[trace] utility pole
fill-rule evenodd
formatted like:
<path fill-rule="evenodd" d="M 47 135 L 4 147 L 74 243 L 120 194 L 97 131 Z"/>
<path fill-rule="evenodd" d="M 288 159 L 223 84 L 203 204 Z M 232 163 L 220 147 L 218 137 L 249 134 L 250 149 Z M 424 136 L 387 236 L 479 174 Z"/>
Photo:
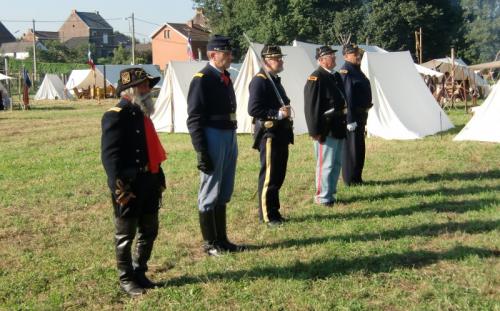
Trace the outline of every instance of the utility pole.
<path fill-rule="evenodd" d="M 37 70 L 36 59 L 36 40 L 35 21 L 34 18 L 32 22 L 33 24 L 33 84 L 35 83 Z"/>
<path fill-rule="evenodd" d="M 422 31 L 422 27 L 420 27 L 419 30 L 415 31 L 415 48 L 416 46 L 415 54 L 417 58 L 419 64 L 422 64 L 423 62 L 423 48 Z"/>
<path fill-rule="evenodd" d="M 132 22 L 132 65 L 135 65 L 135 25 L 134 14 L 133 12 L 131 16 Z"/>

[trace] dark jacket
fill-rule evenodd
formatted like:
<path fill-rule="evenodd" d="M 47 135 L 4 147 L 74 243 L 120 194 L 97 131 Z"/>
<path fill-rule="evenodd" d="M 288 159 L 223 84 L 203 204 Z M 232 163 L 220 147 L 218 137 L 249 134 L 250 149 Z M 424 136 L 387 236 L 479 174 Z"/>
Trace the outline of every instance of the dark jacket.
<path fill-rule="evenodd" d="M 108 186 L 112 193 L 115 193 L 117 179 L 121 180 L 128 185 L 133 185 L 138 174 L 144 174 L 147 170 L 148 158 L 146 140 L 144 129 L 144 115 L 140 107 L 123 98 L 116 106 L 110 109 L 103 115 L 102 122 L 101 155 L 101 159 L 107 175 Z M 160 166 L 159 176 L 161 185 L 165 188 L 165 176 Z"/>
<path fill-rule="evenodd" d="M 249 87 L 249 96 L 248 111 L 249 115 L 253 117 L 255 122 L 255 132 L 256 145 L 260 139 L 269 137 L 279 139 L 280 142 L 287 144 L 293 143 L 294 138 L 292 122 L 288 119 L 277 120 L 279 111 L 282 106 L 277 96 L 271 83 L 262 69 L 251 81 Z M 290 101 L 281 83 L 281 78 L 271 76 L 285 104 L 289 105 Z M 271 121 L 274 125 L 268 129 L 263 126 L 266 121 Z"/>
<path fill-rule="evenodd" d="M 341 77 L 337 72 L 331 73 L 319 66 L 309 77 L 304 88 L 304 111 L 309 133 L 312 136 L 321 136 L 321 140 L 324 140 L 326 136 L 330 134 L 335 138 L 342 139 L 346 137 L 346 119 L 347 105 L 345 99 L 344 89 Z M 332 108 L 335 108 L 333 113 L 325 117 L 325 112 Z"/>
<path fill-rule="evenodd" d="M 359 66 L 346 61 L 339 72 L 342 78 L 344 85 L 348 107 L 347 123 L 351 123 L 356 122 L 360 125 L 365 125 L 368 117 L 368 111 L 372 106 L 372 98 L 370 82 L 361 70 Z"/>
<path fill-rule="evenodd" d="M 229 85 L 226 85 L 221 77 L 221 73 L 219 72 L 208 63 L 202 70 L 194 75 L 190 85 L 187 99 L 188 113 L 187 126 L 192 139 L 192 143 L 196 151 L 207 150 L 207 144 L 204 132 L 204 127 L 211 127 L 221 129 L 236 129 L 236 120 L 230 121 L 230 114 L 236 115 L 236 98 L 233 86 L 232 81 L 229 79 Z M 229 78 L 230 72 L 225 71 L 224 73 Z"/>

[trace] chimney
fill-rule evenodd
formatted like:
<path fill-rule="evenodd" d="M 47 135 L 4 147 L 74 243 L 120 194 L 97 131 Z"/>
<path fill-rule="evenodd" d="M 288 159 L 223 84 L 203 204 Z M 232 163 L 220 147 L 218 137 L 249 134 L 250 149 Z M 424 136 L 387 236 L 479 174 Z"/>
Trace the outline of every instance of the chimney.
<path fill-rule="evenodd" d="M 99 15 L 99 11 L 95 11 L 95 14 Z"/>
<path fill-rule="evenodd" d="M 194 24 L 193 19 L 192 19 L 188 21 L 187 25 L 191 28 L 193 28 Z"/>

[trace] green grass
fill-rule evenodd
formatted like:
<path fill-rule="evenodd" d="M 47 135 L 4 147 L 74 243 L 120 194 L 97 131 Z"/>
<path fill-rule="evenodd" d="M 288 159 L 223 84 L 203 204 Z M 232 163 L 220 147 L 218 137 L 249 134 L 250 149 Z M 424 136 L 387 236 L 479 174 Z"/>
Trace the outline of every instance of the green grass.
<path fill-rule="evenodd" d="M 299 136 L 290 150 L 289 171 L 281 194 L 284 215 L 291 220 L 283 228 L 269 229 L 257 222 L 257 199 L 254 195 L 257 183 L 258 155 L 252 148 L 249 135 L 239 135 L 239 156 L 235 192 L 228 211 L 229 235 L 232 240 L 253 246 L 249 252 L 217 258 L 208 258 L 202 254 L 196 207 L 198 179 L 194 155 L 188 135 L 160 134 L 170 157 L 164 166 L 167 172 L 168 188 L 160 214 L 161 226 L 151 263 L 151 275 L 154 280 L 168 282 L 166 287 L 151 291 L 140 299 L 130 299 L 119 291 L 114 261 L 112 210 L 99 155 L 101 114 L 115 102 L 107 101 L 100 105 L 90 102 L 49 102 L 37 105 L 32 111 L 0 112 L 0 309 L 55 310 L 59 309 L 202 310 L 500 310 L 500 144 L 473 142 L 452 142 L 453 138 L 470 117 L 459 110 L 449 112 L 456 128 L 445 133 L 416 141 L 389 141 L 373 138 L 367 139 L 366 185 L 350 188 L 339 185 L 339 204 L 330 210 L 313 204 L 315 160 L 311 141 L 305 136 Z"/>

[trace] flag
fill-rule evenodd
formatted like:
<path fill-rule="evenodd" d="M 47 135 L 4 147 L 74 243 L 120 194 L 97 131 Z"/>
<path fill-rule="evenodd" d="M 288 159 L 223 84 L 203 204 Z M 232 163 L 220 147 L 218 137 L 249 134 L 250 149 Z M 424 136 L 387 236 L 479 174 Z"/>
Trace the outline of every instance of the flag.
<path fill-rule="evenodd" d="M 24 85 L 28 87 L 26 88 L 30 88 L 32 85 L 32 83 L 29 77 L 29 74 L 27 70 L 25 69 L 23 69 L 23 75 Z"/>
<path fill-rule="evenodd" d="M 27 70 L 25 69 L 23 69 L 23 103 L 25 107 L 25 109 L 30 109 L 29 104 L 29 89 L 32 85 L 32 83 L 29 77 L 29 74 Z"/>
<path fill-rule="evenodd" d="M 192 40 L 190 34 L 189 34 L 188 38 L 187 53 L 190 61 L 191 60 L 195 60 L 195 59 L 192 48 Z"/>
<path fill-rule="evenodd" d="M 88 53 L 88 59 L 87 63 L 93 71 L 94 69 L 95 71 L 95 65 L 92 58 L 92 54 L 89 48 Z"/>

